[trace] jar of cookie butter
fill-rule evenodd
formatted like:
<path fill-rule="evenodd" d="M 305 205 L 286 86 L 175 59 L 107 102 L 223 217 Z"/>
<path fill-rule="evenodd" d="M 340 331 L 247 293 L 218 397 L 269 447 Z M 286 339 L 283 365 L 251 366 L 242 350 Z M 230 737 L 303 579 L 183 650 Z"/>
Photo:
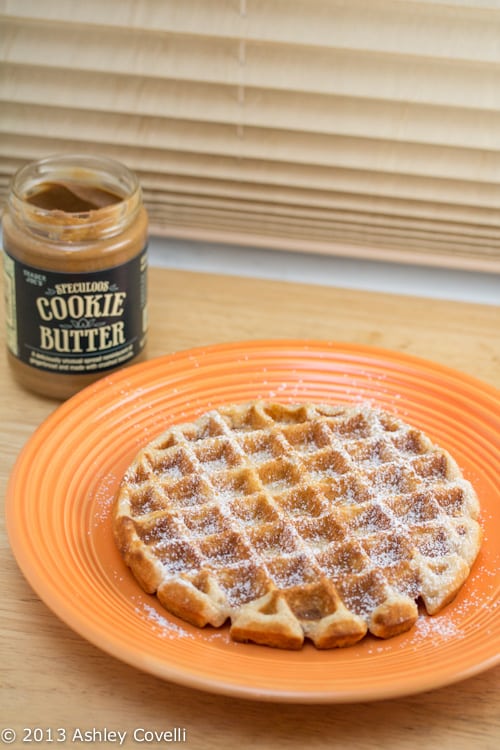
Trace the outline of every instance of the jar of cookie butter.
<path fill-rule="evenodd" d="M 4 272 L 6 308 L 7 354 L 12 371 L 20 384 L 32 391 L 57 399 L 65 399 L 114 369 L 137 362 L 144 357 L 147 328 L 147 218 L 137 177 L 123 165 L 111 160 L 81 155 L 65 156 L 47 158 L 25 166 L 14 176 L 3 219 Z"/>

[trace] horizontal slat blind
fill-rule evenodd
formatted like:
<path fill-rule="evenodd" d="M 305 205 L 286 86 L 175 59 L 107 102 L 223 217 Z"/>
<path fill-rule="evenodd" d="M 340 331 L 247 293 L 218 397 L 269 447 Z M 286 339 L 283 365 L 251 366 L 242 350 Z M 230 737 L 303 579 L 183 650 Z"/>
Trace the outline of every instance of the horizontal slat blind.
<path fill-rule="evenodd" d="M 100 153 L 123 161 L 140 175 L 153 231 L 167 235 L 484 270 L 500 271 L 500 1 L 474 0 L 210 0 L 85 0 L 0 0 L 1 49 L 0 106 L 0 192 L 4 198 L 12 172 L 25 161 L 58 152 Z"/>

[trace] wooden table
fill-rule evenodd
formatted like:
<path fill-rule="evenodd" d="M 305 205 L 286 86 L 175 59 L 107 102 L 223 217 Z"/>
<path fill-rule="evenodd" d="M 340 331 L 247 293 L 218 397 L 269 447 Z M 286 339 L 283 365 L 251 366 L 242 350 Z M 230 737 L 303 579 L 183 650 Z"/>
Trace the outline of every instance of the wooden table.
<path fill-rule="evenodd" d="M 14 727 L 20 736 L 12 747 L 30 746 L 19 741 L 24 727 L 65 728 L 68 732 L 107 728 L 129 733 L 123 747 L 156 746 L 133 741 L 133 728 L 157 729 L 186 728 L 186 746 L 194 749 L 227 748 L 354 748 L 358 750 L 437 748 L 444 750 L 491 750 L 500 746 L 500 668 L 493 669 L 455 685 L 412 697 L 360 705 L 303 706 L 253 702 L 210 694 L 167 683 L 119 662 L 79 637 L 52 614 L 27 585 L 14 560 L 2 527 L 0 666 L 1 674 L 0 727 Z M 441 301 L 177 271 L 154 269 L 150 275 L 150 356 L 216 342 L 261 338 L 318 338 L 376 345 L 416 354 L 462 370 L 500 388 L 500 307 Z M 58 404 L 22 391 L 13 380 L 3 360 L 0 376 L 1 410 L 1 480 L 4 487 L 17 454 L 34 429 Z M 60 747 L 85 746 L 68 740 Z M 109 740 L 93 746 L 119 746 Z"/>

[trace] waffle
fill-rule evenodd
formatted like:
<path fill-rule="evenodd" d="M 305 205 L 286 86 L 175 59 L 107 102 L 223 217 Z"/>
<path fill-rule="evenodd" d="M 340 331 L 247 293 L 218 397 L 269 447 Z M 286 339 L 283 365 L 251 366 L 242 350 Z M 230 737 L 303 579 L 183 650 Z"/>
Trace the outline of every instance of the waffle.
<path fill-rule="evenodd" d="M 418 600 L 423 602 L 428 614 L 434 614 L 452 600 L 465 580 L 481 544 L 478 498 L 450 455 L 436 446 L 420 431 L 391 414 L 362 405 L 284 404 L 256 400 L 246 404 L 220 406 L 189 423 L 173 426 L 141 451 L 123 477 L 116 499 L 113 518 L 116 544 L 144 591 L 155 595 L 168 611 L 194 625 L 219 627 L 229 620 L 231 639 L 296 650 L 309 638 L 319 649 L 353 645 L 368 633 L 386 639 L 410 629 L 418 617 Z"/>

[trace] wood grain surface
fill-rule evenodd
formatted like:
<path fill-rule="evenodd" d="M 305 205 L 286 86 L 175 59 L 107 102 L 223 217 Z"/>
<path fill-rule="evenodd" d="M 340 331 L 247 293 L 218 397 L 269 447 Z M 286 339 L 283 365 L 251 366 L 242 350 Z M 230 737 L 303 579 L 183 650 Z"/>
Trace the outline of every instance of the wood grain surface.
<path fill-rule="evenodd" d="M 51 613 L 26 583 L 10 551 L 2 513 L 0 578 L 2 587 L 0 629 L 0 728 L 13 727 L 19 736 L 10 747 L 46 747 L 119 746 L 119 740 L 103 730 L 128 732 L 122 747 L 166 747 L 181 744 L 194 749 L 209 750 L 223 747 L 285 749 L 353 747 L 357 750 L 393 749 L 492 750 L 500 746 L 500 667 L 450 686 L 411 697 L 357 705 L 279 705 L 224 697 L 169 684 L 115 660 L 77 635 Z M 459 303 L 197 273 L 152 269 L 150 273 L 150 339 L 148 356 L 152 357 L 189 347 L 227 341 L 266 338 L 315 338 L 372 344 L 418 355 L 452 366 L 500 388 L 500 307 Z M 58 403 L 23 391 L 14 381 L 3 358 L 0 371 L 1 417 L 1 480 L 3 492 L 18 452 L 39 424 L 55 409 Z M 138 742 L 133 729 L 172 730 L 175 726 L 185 729 L 185 742 Z M 25 727 L 48 729 L 65 729 L 67 741 L 30 743 L 22 742 Z M 80 740 L 75 730 L 96 732 L 94 742 Z"/>

